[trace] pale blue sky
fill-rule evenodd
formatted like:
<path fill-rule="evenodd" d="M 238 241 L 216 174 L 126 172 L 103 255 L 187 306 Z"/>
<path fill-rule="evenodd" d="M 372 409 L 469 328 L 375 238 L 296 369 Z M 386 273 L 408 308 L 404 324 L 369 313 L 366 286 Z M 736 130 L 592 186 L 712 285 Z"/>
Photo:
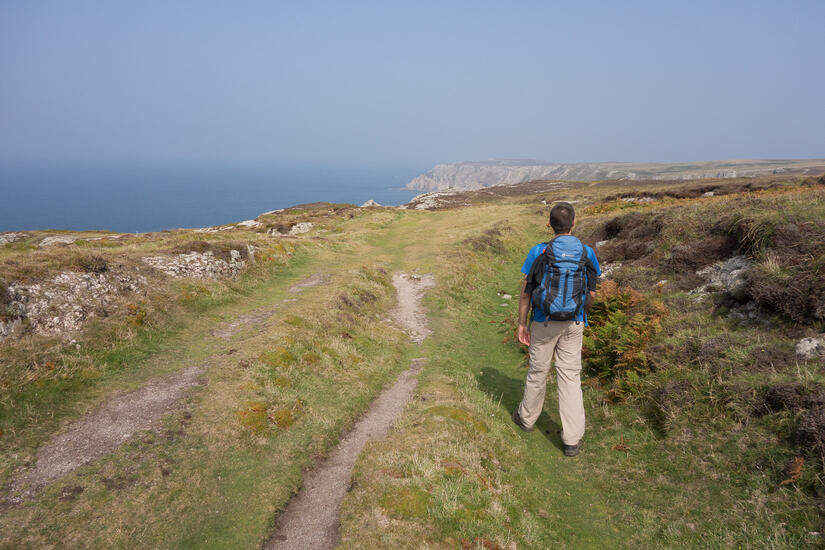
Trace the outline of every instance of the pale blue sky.
<path fill-rule="evenodd" d="M 492 158 L 534 158 L 552 161 L 672 161 L 733 158 L 800 158 L 825 156 L 825 2 L 703 2 L 447 2 L 357 2 L 57 1 L 1 0 L 0 5 L 0 161 L 188 163 L 433 163 Z"/>

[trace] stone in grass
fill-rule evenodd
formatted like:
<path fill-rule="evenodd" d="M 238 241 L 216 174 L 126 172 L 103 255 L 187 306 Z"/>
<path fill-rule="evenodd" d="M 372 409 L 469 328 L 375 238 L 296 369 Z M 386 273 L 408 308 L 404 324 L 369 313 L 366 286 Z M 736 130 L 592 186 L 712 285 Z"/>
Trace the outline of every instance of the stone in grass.
<path fill-rule="evenodd" d="M 420 519 L 427 517 L 427 510 L 431 497 L 429 493 L 421 489 L 414 487 L 397 487 L 393 486 L 386 489 L 380 499 L 379 504 L 389 516 L 398 519 Z"/>
<path fill-rule="evenodd" d="M 812 337 L 804 338 L 798 341 L 795 347 L 796 354 L 800 359 L 805 360 L 821 359 L 825 358 L 825 335 L 818 337 Z"/>

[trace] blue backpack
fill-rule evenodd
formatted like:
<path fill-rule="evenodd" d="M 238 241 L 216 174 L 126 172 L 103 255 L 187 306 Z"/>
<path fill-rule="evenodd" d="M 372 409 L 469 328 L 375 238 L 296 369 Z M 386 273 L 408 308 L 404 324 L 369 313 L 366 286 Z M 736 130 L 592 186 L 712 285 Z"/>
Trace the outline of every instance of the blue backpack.
<path fill-rule="evenodd" d="M 559 240 L 555 238 L 547 243 L 543 252 L 535 259 L 527 278 L 527 286 L 525 290 L 531 298 L 534 315 L 536 310 L 542 311 L 546 320 L 561 321 L 576 320 L 584 305 L 588 290 L 595 290 L 597 278 L 595 268 L 589 258 L 581 241 L 574 237 Z"/>

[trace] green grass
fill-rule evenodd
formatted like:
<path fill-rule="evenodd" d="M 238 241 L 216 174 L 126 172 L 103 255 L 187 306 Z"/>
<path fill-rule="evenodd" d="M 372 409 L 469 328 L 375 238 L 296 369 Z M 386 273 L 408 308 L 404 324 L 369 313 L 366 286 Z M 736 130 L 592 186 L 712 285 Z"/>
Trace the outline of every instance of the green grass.
<path fill-rule="evenodd" d="M 0 481 L 6 483 L 53 433 L 115 392 L 138 388 L 147 378 L 195 364 L 205 365 L 207 382 L 164 419 L 160 432 L 141 434 L 111 456 L 81 468 L 46 487 L 35 499 L 0 511 L 0 547 L 253 548 L 267 538 L 277 514 L 300 485 L 303 469 L 327 454 L 383 387 L 416 357 L 427 356 L 416 395 L 386 440 L 369 444 L 359 460 L 342 512 L 342 548 L 783 548 L 816 547 L 823 522 L 815 500 L 823 485 L 822 464 L 808 454 L 799 480 L 781 486 L 786 466 L 799 453 L 792 436 L 800 417 L 795 411 L 754 414 L 764 390 L 774 384 L 800 381 L 812 387 L 825 381 L 816 365 L 784 361 L 800 328 L 776 313 L 770 327 L 734 323 L 670 284 L 659 291 L 649 282 L 674 276 L 666 271 L 674 246 L 703 238 L 722 218 L 756 220 L 754 227 L 780 229 L 732 232 L 759 251 L 765 277 L 787 278 L 783 264 L 768 253 L 787 218 L 802 228 L 816 227 L 822 213 L 821 190 L 800 188 L 797 181 L 775 191 L 696 199 L 667 199 L 639 205 L 622 202 L 620 213 L 604 197 L 628 190 L 619 184 L 597 185 L 534 195 L 478 196 L 473 207 L 443 211 L 360 210 L 336 205 L 266 217 L 266 224 L 290 223 L 311 215 L 318 231 L 304 239 L 288 263 L 264 261 L 236 283 L 176 282 L 134 307 L 146 313 L 142 325 L 125 318 L 89 327 L 78 339 L 80 350 L 46 339 L 3 348 L 4 385 L 0 397 Z M 553 381 L 536 432 L 522 433 L 509 418 L 520 399 L 526 370 L 525 352 L 512 340 L 517 303 L 499 297 L 500 290 L 517 297 L 525 249 L 547 237 L 545 199 L 580 200 L 578 208 L 597 207 L 576 226 L 584 239 L 598 239 L 606 221 L 630 213 L 662 217 L 664 225 L 651 256 L 620 271 L 624 282 L 663 301 L 670 311 L 644 349 L 650 364 L 623 399 L 608 405 L 602 399 L 608 386 L 590 382 L 584 388 L 588 425 L 584 450 L 575 460 L 562 456 Z M 434 273 L 438 285 L 425 296 L 433 334 L 418 348 L 386 320 L 395 298 L 388 276 L 395 271 Z M 123 253 L 155 253 L 187 244 L 194 236 L 183 231 L 131 242 Z M 227 341 L 211 337 L 211 331 L 242 315 L 274 307 L 277 314 L 257 325 L 241 326 Z M 54 269 L 49 260 L 77 261 L 56 251 L 36 252 L 31 266 L 19 266 L 19 274 Z M 329 276 L 324 284 L 293 296 L 285 290 L 296 281 L 320 270 Z M 688 401 L 662 399 L 667 387 L 687 388 Z M 201 240 L 258 239 L 260 235 L 207 235 Z M 18 261 L 25 250 L 4 250 L 0 256 Z M 269 252 L 285 259 L 275 240 Z"/>
<path fill-rule="evenodd" d="M 603 403 L 603 388 L 584 386 L 588 425 L 584 451 L 575 460 L 562 456 L 556 397 L 552 382 L 543 413 L 534 433 L 524 434 L 510 422 L 510 414 L 521 399 L 526 371 L 524 355 L 513 342 L 514 303 L 503 308 L 496 292 L 503 289 L 516 296 L 521 258 L 514 248 L 517 241 L 523 250 L 541 238 L 535 229 L 508 231 L 503 242 L 512 253 L 496 256 L 462 253 L 461 263 L 445 261 L 437 275 L 440 285 L 429 296 L 435 332 L 425 345 L 428 360 L 415 401 L 388 440 L 372 446 L 356 465 L 355 488 L 343 505 L 342 547 L 460 548 L 464 545 L 530 548 L 654 548 L 669 547 L 708 548 L 782 548 L 817 547 L 821 518 L 812 497 L 820 483 L 815 460 L 798 483 L 780 487 L 785 465 L 795 454 L 792 442 L 781 436 L 789 422 L 775 417 L 743 419 L 726 401 L 723 388 L 744 378 L 752 349 L 784 342 L 781 331 L 766 333 L 764 328 L 740 327 L 692 310 L 672 312 L 657 343 L 677 350 L 700 330 L 709 335 L 733 333 L 728 351 L 730 374 L 721 379 L 717 369 L 668 362 L 685 357 L 661 357 L 657 370 L 641 381 L 640 396 L 615 405 Z M 672 409 L 664 425 L 650 410 L 649 391 L 670 380 L 686 380 L 696 398 L 690 407 Z M 386 505 L 384 494 L 403 487 L 429 494 L 427 517 L 404 517 Z M 760 387 L 772 379 L 798 377 L 790 373 L 755 377 Z M 451 411 L 464 421 L 442 421 L 434 410 Z M 802 376 L 822 377 L 803 365 Z M 482 421 L 487 430 L 472 427 Z"/>

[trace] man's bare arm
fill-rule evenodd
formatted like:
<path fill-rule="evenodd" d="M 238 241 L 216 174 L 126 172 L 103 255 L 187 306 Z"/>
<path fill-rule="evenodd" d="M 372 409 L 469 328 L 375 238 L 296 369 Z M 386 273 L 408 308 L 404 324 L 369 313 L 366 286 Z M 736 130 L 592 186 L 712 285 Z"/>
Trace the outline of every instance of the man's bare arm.
<path fill-rule="evenodd" d="M 529 312 L 530 300 L 530 296 L 525 291 L 526 287 L 527 277 L 525 276 L 522 282 L 522 288 L 519 300 L 519 310 L 518 341 L 525 345 L 530 345 L 530 334 L 527 328 L 527 317 Z"/>

